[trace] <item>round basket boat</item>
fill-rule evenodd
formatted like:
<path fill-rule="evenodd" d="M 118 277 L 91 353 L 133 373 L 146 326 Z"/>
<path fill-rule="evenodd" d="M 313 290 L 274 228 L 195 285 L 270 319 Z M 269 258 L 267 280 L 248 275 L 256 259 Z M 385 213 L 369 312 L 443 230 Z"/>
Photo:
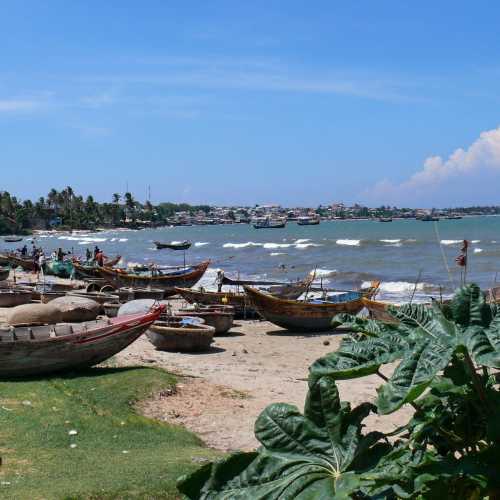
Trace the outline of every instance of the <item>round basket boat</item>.
<path fill-rule="evenodd" d="M 41 303 L 46 304 L 53 300 L 57 298 L 63 297 L 67 294 L 66 293 L 65 291 L 43 291 L 45 292 L 40 292 L 40 299 Z"/>
<path fill-rule="evenodd" d="M 199 318 L 179 317 L 167 317 L 160 321 L 155 322 L 150 327 L 146 334 L 151 343 L 159 350 L 174 352 L 197 352 L 209 350 L 215 331 L 213 327 L 200 323 Z"/>
<path fill-rule="evenodd" d="M 22 289 L 0 289 L 0 307 L 13 307 L 30 303 L 33 295 L 31 291 L 26 290 Z"/>
<path fill-rule="evenodd" d="M 118 312 L 118 311 L 122 305 L 121 303 L 117 303 L 105 302 L 103 305 L 103 310 L 104 308 L 105 315 L 111 318 L 117 316 Z"/>
<path fill-rule="evenodd" d="M 195 317 L 203 319 L 208 326 L 212 326 L 215 330 L 215 335 L 224 335 L 233 327 L 234 313 L 230 312 L 225 312 L 224 310 L 215 308 L 187 308 L 185 309 L 180 309 L 176 314 L 177 316 L 186 317 Z"/>

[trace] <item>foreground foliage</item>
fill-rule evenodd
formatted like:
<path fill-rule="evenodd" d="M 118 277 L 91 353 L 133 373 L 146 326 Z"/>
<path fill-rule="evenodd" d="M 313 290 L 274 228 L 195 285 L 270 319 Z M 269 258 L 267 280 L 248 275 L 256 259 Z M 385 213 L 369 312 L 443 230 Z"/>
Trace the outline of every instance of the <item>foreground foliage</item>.
<path fill-rule="evenodd" d="M 407 305 L 389 309 L 398 324 L 387 324 L 340 314 L 334 321 L 351 327 L 353 333 L 345 338 L 338 350 L 316 361 L 310 368 L 309 391 L 303 415 L 294 407 L 284 404 L 270 405 L 259 417 L 255 426 L 255 433 L 262 446 L 256 452 L 235 454 L 224 461 L 207 465 L 179 481 L 178 489 L 191 499 L 219 499 L 242 498 L 254 499 L 371 498 L 459 498 L 463 499 L 500 498 L 500 403 L 499 382 L 495 369 L 500 368 L 500 311 L 487 303 L 477 285 L 469 285 L 459 290 L 449 305 Z M 339 400 L 336 381 L 361 377 L 378 373 L 384 382 L 379 389 L 375 405 L 364 403 L 354 409 Z M 396 411 L 408 403 L 415 407 L 414 415 L 406 425 L 387 436 L 378 432 L 364 433 L 362 421 L 371 411 L 383 415 Z M 389 379 L 380 372 L 381 367 L 390 363 L 398 363 Z"/>
<path fill-rule="evenodd" d="M 214 453 L 204 448 L 198 438 L 183 428 L 154 421 L 138 415 L 131 406 L 137 400 L 147 397 L 151 392 L 171 387 L 176 379 L 164 372 L 149 368 L 93 368 L 76 374 L 35 380 L 0 382 L 0 453 L 2 457 L 0 472 L 0 498 L 25 499 L 149 498 L 178 499 L 174 482 L 180 474 L 194 470 L 196 461 L 214 457 Z"/>

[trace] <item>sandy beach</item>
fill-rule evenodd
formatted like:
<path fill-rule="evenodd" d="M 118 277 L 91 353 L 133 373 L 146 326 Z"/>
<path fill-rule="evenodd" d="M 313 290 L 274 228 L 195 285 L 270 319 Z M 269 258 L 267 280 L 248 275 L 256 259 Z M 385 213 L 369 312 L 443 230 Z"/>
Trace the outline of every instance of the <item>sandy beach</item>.
<path fill-rule="evenodd" d="M 114 358 L 118 365 L 138 365 L 157 366 L 181 376 L 176 392 L 159 393 L 139 405 L 142 412 L 157 419 L 183 425 L 197 433 L 208 446 L 223 450 L 252 450 L 258 445 L 253 433 L 254 420 L 268 404 L 279 402 L 294 404 L 302 410 L 307 390 L 308 366 L 318 358 L 337 349 L 343 334 L 328 333 L 316 334 L 296 334 L 288 332 L 265 321 L 237 321 L 229 336 L 216 337 L 210 352 L 195 354 L 172 353 L 157 351 L 144 336 Z M 354 405 L 374 399 L 380 378 L 374 376 L 361 379 L 339 382 L 341 397 Z M 404 409 L 394 415 L 382 417 L 372 416 L 367 420 L 370 429 L 390 431 L 405 421 L 410 410 Z"/>

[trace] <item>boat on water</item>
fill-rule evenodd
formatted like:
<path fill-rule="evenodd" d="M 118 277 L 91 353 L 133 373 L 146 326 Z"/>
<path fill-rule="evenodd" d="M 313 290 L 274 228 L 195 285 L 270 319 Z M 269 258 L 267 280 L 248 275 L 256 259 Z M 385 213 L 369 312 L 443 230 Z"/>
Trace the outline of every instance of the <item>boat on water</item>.
<path fill-rule="evenodd" d="M 7 243 L 12 243 L 19 242 L 23 240 L 23 237 L 13 236 L 8 236 L 3 238 L 3 241 Z"/>
<path fill-rule="evenodd" d="M 72 370 L 92 366 L 102 362 L 124 349 L 146 331 L 160 316 L 166 306 L 159 306 L 145 313 L 123 316 L 111 319 L 101 319 L 80 323 L 66 323 L 38 326 L 0 327 L 0 378 L 12 378 L 43 374 L 70 369 Z"/>
<path fill-rule="evenodd" d="M 198 264 L 179 269 L 167 270 L 152 269 L 147 272 L 135 273 L 119 269 L 115 269 L 107 267 L 97 267 L 96 271 L 99 277 L 112 284 L 117 287 L 144 287 L 159 288 L 165 290 L 165 296 L 173 295 L 176 293 L 175 288 L 180 287 L 189 288 L 195 285 L 201 278 L 209 266 L 210 261 L 205 261 Z"/>
<path fill-rule="evenodd" d="M 182 250 L 186 250 L 190 248 L 192 244 L 192 242 L 187 240 L 183 241 L 173 241 L 168 243 L 164 243 L 157 241 L 154 242 L 155 245 L 157 249 L 161 249 Z"/>
<path fill-rule="evenodd" d="M 351 291 L 328 296 L 320 299 L 296 300 L 281 299 L 248 286 L 243 286 L 251 302 L 261 316 L 272 323 L 291 331 L 315 332 L 332 330 L 332 320 L 335 315 L 341 313 L 357 314 L 363 307 L 363 297 L 372 297 L 378 290 L 380 282 L 374 280 L 369 288 L 356 291 Z"/>
<path fill-rule="evenodd" d="M 448 220 L 459 220 L 463 218 L 461 215 L 457 214 L 449 214 L 449 215 L 445 217 Z"/>
<path fill-rule="evenodd" d="M 380 222 L 391 222 L 394 220 L 390 217 L 381 217 L 377 220 Z"/>
<path fill-rule="evenodd" d="M 273 229 L 284 228 L 286 225 L 286 219 L 273 218 L 269 217 L 260 217 L 262 218 L 257 218 L 253 220 L 253 227 L 256 229 L 263 229 L 261 228 Z"/>
<path fill-rule="evenodd" d="M 304 226 L 309 225 L 319 225 L 320 223 L 320 217 L 316 215 L 314 216 L 299 216 L 297 219 L 297 224 L 300 225 Z"/>
<path fill-rule="evenodd" d="M 431 215 L 427 214 L 429 215 L 425 215 L 418 220 L 425 221 L 439 221 L 440 219 L 439 217 Z"/>

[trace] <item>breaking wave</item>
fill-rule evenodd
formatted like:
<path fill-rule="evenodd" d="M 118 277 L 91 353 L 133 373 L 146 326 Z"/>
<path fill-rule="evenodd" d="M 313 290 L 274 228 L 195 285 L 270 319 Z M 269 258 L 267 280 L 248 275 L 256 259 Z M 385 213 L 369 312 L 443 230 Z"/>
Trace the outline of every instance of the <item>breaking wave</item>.
<path fill-rule="evenodd" d="M 204 246 L 209 245 L 209 242 L 195 242 L 195 247 L 200 247 Z"/>
<path fill-rule="evenodd" d="M 361 240 L 347 239 L 337 239 L 336 242 L 336 244 L 340 245 L 351 246 L 360 246 Z"/>
<path fill-rule="evenodd" d="M 402 242 L 401 241 L 401 239 L 381 239 L 380 242 L 393 244 Z"/>
<path fill-rule="evenodd" d="M 454 245 L 459 244 L 463 242 L 463 240 L 442 240 L 439 242 L 443 245 Z"/>
<path fill-rule="evenodd" d="M 473 253 L 479 253 L 483 252 L 483 249 L 479 248 L 474 248 Z"/>

